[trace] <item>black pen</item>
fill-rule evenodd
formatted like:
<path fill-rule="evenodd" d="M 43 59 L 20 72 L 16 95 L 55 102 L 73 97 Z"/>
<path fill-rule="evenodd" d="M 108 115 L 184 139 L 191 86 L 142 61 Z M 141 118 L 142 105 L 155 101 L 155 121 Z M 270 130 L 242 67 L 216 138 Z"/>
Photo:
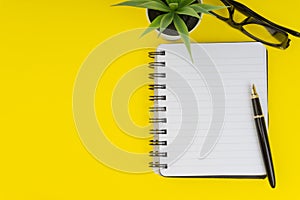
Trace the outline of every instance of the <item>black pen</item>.
<path fill-rule="evenodd" d="M 254 119 L 259 139 L 259 141 L 263 157 L 265 167 L 267 174 L 268 179 L 270 184 L 272 188 L 275 188 L 275 176 L 272 159 L 270 147 L 268 139 L 268 135 L 264 117 L 259 99 L 259 97 L 256 91 L 255 85 L 253 83 L 252 88 L 252 102 L 254 113 Z"/>

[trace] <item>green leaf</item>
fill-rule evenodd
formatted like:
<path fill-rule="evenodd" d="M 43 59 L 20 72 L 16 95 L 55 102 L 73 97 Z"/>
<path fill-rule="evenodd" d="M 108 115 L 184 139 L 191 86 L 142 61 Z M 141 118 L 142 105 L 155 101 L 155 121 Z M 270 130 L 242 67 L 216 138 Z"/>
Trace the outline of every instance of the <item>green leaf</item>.
<path fill-rule="evenodd" d="M 226 8 L 226 6 L 216 6 L 212 5 L 202 4 L 198 3 L 200 4 L 193 4 L 189 6 L 194 9 L 197 13 L 203 13 L 212 15 L 209 11 L 221 9 Z"/>
<path fill-rule="evenodd" d="M 178 3 L 170 3 L 169 6 L 171 10 L 176 10 L 178 7 Z"/>
<path fill-rule="evenodd" d="M 127 1 L 112 5 L 113 6 L 129 6 L 136 7 L 140 7 L 141 4 L 148 2 L 147 0 L 137 0 L 133 1 Z"/>
<path fill-rule="evenodd" d="M 199 13 L 203 13 L 212 15 L 209 11 L 195 4 L 196 5 L 191 5 L 190 7 L 195 10 L 195 12 Z"/>
<path fill-rule="evenodd" d="M 174 17 L 174 12 L 172 12 L 165 14 L 162 18 L 160 24 L 160 32 L 159 36 L 172 22 Z"/>
<path fill-rule="evenodd" d="M 206 4 L 199 4 L 199 6 L 209 11 L 221 9 L 227 8 L 227 6 L 218 6 Z"/>
<path fill-rule="evenodd" d="M 142 7 L 155 10 L 166 12 L 169 12 L 170 10 L 170 9 L 165 3 L 158 1 L 151 1 L 149 2 L 144 3 L 140 6 Z"/>
<path fill-rule="evenodd" d="M 160 27 L 161 21 L 163 17 L 164 16 L 168 14 L 162 14 L 164 15 L 160 15 L 154 19 L 147 29 L 142 33 L 140 37 L 141 37 L 156 29 L 158 29 Z"/>
<path fill-rule="evenodd" d="M 198 14 L 193 8 L 189 7 L 185 6 L 187 7 L 178 8 L 180 9 L 176 10 L 177 15 L 178 14 L 182 14 L 192 16 L 197 18 L 201 18 L 200 17 Z"/>
<path fill-rule="evenodd" d="M 166 0 L 167 4 L 169 5 L 171 3 L 180 3 L 181 0 Z"/>
<path fill-rule="evenodd" d="M 165 12 L 169 12 L 170 10 L 170 9 L 166 4 L 159 0 L 134 0 L 130 1 L 127 1 L 112 5 L 115 6 L 127 6 L 138 7 L 151 9 L 160 11 Z"/>
<path fill-rule="evenodd" d="M 180 5 L 179 3 L 179 7 L 183 7 L 189 5 L 195 1 L 196 0 L 181 0 Z"/>
<path fill-rule="evenodd" d="M 181 37 L 190 55 L 191 59 L 192 60 L 193 60 L 191 51 L 190 40 L 189 36 L 188 29 L 185 23 L 180 17 L 179 15 L 175 14 L 174 15 L 174 24 L 176 28 L 176 29 Z"/>

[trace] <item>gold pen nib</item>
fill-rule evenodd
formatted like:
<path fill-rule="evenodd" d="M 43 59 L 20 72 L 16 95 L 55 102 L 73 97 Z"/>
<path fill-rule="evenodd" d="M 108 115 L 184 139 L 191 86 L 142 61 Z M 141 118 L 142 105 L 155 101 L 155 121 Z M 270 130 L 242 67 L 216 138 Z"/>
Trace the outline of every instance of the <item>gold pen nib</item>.
<path fill-rule="evenodd" d="M 255 85 L 253 83 L 252 85 L 252 91 L 251 89 L 252 93 L 253 98 L 254 97 L 258 97 L 258 96 Z"/>

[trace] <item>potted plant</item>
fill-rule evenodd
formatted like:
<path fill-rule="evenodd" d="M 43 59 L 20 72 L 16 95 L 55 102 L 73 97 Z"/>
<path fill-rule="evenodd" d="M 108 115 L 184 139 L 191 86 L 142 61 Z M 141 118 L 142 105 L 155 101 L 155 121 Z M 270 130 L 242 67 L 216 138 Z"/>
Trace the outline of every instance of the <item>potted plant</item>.
<path fill-rule="evenodd" d="M 142 36 L 154 30 L 159 30 L 159 35 L 162 33 L 168 35 L 181 37 L 190 55 L 192 55 L 191 51 L 189 33 L 198 23 L 201 17 L 201 13 L 209 14 L 213 10 L 225 8 L 224 6 L 217 6 L 205 4 L 195 0 L 131 0 L 123 2 L 113 5 L 114 6 L 130 6 L 135 7 L 146 8 L 147 10 L 148 17 L 151 23 L 147 29 L 143 32 Z"/>

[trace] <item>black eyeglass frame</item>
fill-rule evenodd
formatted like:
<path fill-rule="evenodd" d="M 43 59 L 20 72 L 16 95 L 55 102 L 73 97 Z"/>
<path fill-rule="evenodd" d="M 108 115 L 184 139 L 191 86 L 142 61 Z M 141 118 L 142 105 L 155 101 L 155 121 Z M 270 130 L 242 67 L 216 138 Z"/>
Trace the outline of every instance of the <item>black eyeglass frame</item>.
<path fill-rule="evenodd" d="M 288 33 L 289 33 L 295 36 L 300 37 L 300 33 L 290 29 L 284 27 L 274 23 L 268 20 L 241 3 L 231 0 L 221 0 L 225 6 L 226 6 L 229 13 L 229 18 L 223 17 L 212 11 L 209 12 L 219 19 L 225 22 L 231 26 L 232 27 L 241 31 L 246 35 L 251 38 L 255 40 L 270 46 L 276 47 L 281 49 L 285 49 L 289 46 L 290 40 L 288 37 Z M 243 27 L 244 25 L 248 25 L 249 24 L 258 24 L 264 26 L 270 33 L 274 37 L 278 36 L 278 33 L 282 34 L 285 38 L 279 44 L 271 43 L 263 40 L 257 37 L 246 31 Z M 238 23 L 234 21 L 233 17 L 235 9 L 243 14 L 248 17 L 247 18 L 241 22 Z"/>

